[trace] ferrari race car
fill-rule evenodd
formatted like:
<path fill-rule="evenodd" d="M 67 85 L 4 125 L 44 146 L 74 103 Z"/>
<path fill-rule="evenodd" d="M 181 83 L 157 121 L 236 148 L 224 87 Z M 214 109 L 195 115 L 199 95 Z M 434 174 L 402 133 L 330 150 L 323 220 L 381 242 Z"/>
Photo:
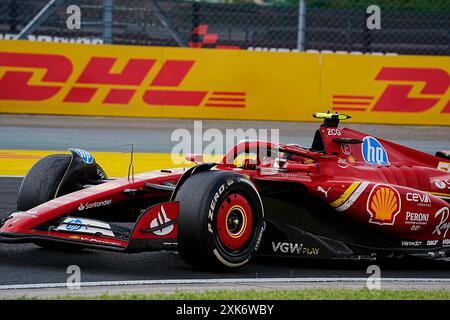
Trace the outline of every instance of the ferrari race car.
<path fill-rule="evenodd" d="M 277 144 L 261 141 L 244 141 L 237 144 L 217 163 L 202 163 L 202 155 L 186 155 L 196 164 L 191 168 L 163 169 L 111 180 L 90 153 L 80 149 L 70 149 L 70 154 L 54 154 L 41 159 L 28 172 L 20 186 L 16 211 L 0 224 L 0 242 L 9 243 L 30 242 L 49 249 L 74 250 L 88 248 L 118 251 L 126 253 L 159 250 L 177 250 L 185 261 L 198 268 L 232 268 L 242 266 L 255 256 L 290 257 L 325 259 L 374 259 L 382 257 L 400 258 L 410 256 L 444 260 L 450 256 L 450 152 L 439 151 L 434 156 L 347 128 L 338 128 L 339 121 L 350 117 L 342 114 L 318 113 L 314 117 L 323 119 L 309 148 L 296 145 Z"/>

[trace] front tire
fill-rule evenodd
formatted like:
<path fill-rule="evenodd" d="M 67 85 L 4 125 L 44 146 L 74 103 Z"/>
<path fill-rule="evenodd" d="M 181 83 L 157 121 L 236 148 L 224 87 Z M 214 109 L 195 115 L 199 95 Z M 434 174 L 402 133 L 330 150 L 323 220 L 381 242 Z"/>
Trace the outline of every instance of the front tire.
<path fill-rule="evenodd" d="M 58 187 L 70 163 L 71 157 L 70 155 L 58 154 L 53 154 L 45 157 L 39 160 L 28 172 L 21 184 L 17 201 L 17 210 L 22 211 L 26 211 L 30 209 L 54 198 Z"/>
<path fill-rule="evenodd" d="M 28 172 L 21 184 L 19 191 L 17 202 L 17 211 L 26 211 L 59 196 L 78 190 L 77 185 L 70 181 L 75 180 L 68 179 L 65 184 L 62 181 L 66 174 L 70 175 L 65 178 L 77 177 L 81 172 L 67 173 L 72 158 L 71 155 L 61 154 L 53 154 L 45 157 L 39 160 Z M 47 250 L 60 251 L 80 251 L 82 247 L 75 244 L 68 244 L 42 240 L 34 243 Z M 97 172 L 104 173 L 103 169 L 97 164 Z"/>
<path fill-rule="evenodd" d="M 178 251 L 184 260 L 195 267 L 202 269 L 233 268 L 242 266 L 248 262 L 257 249 L 262 235 L 264 222 L 262 202 L 256 189 L 251 182 L 239 174 L 223 171 L 208 171 L 195 174 L 186 181 L 180 188 L 175 199 L 180 202 L 178 240 Z"/>

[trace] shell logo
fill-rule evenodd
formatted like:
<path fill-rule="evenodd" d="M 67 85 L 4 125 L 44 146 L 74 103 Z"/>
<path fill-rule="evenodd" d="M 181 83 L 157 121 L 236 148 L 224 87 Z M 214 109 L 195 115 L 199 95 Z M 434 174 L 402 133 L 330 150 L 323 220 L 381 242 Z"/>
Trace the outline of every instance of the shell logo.
<path fill-rule="evenodd" d="M 400 211 L 401 207 L 401 200 L 399 192 L 394 188 L 390 186 L 381 184 L 376 184 L 372 190 L 368 198 L 367 209 L 370 214 L 370 218 L 369 223 L 372 223 L 382 225 L 393 225 L 395 221 L 395 218 Z"/>

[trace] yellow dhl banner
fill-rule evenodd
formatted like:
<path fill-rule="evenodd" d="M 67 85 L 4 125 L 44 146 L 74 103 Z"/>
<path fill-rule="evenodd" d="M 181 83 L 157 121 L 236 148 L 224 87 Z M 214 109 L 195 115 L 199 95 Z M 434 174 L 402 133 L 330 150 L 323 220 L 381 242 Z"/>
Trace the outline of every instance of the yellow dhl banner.
<path fill-rule="evenodd" d="M 65 44 L 22 41 L 0 41 L 0 113 L 11 113 L 123 116 L 142 117 L 199 118 L 301 121 L 310 121 L 312 112 L 329 110 L 352 114 L 354 122 L 450 125 L 450 94 L 448 89 L 450 84 L 450 58 L 427 56 L 379 56 L 297 53 L 252 52 L 241 50 L 223 50 L 179 48 Z"/>

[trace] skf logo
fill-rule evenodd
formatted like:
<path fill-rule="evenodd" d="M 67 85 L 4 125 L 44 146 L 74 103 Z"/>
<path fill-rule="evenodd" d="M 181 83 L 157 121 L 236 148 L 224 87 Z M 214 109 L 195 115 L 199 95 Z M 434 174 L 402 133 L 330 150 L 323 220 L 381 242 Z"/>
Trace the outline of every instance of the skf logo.
<path fill-rule="evenodd" d="M 375 96 L 345 95 L 333 95 L 333 110 L 338 111 L 368 111 L 372 105 L 371 112 L 396 112 L 417 113 L 426 111 L 434 107 L 440 102 L 450 85 L 450 76 L 445 70 L 434 68 L 415 68 L 383 67 L 374 79 L 377 81 L 388 81 L 388 84 L 374 104 Z M 420 97 L 411 97 L 414 85 L 419 83 L 424 84 L 420 92 Z M 450 101 L 448 101 L 440 113 L 450 113 Z M 400 85 L 394 82 L 402 82 Z"/>
<path fill-rule="evenodd" d="M 401 199 L 398 191 L 391 186 L 380 184 L 376 184 L 372 190 L 368 198 L 367 209 L 370 215 L 370 220 L 368 222 L 381 225 L 393 225 L 395 221 L 395 218 L 400 211 L 401 207 Z"/>
<path fill-rule="evenodd" d="M 62 103 L 90 103 L 101 87 L 106 86 L 109 90 L 101 103 L 106 104 L 128 105 L 140 88 L 145 87 L 140 98 L 149 105 L 190 106 L 221 107 L 245 107 L 245 92 L 210 92 L 203 90 L 180 90 L 179 88 L 192 69 L 195 64 L 195 60 L 164 60 L 149 84 L 144 83 L 147 76 L 157 63 L 157 59 L 144 59 L 130 58 L 120 72 L 114 71 L 118 59 L 113 57 L 91 57 L 78 76 L 73 74 L 73 63 L 67 56 L 48 54 L 13 53 L 0 52 L 0 67 L 8 67 L 0 80 L 0 100 L 44 101 L 52 98 L 62 90 L 67 82 L 74 80 L 74 83 L 65 94 Z M 42 82 L 38 85 L 29 84 L 32 79 L 36 82 Z"/>

